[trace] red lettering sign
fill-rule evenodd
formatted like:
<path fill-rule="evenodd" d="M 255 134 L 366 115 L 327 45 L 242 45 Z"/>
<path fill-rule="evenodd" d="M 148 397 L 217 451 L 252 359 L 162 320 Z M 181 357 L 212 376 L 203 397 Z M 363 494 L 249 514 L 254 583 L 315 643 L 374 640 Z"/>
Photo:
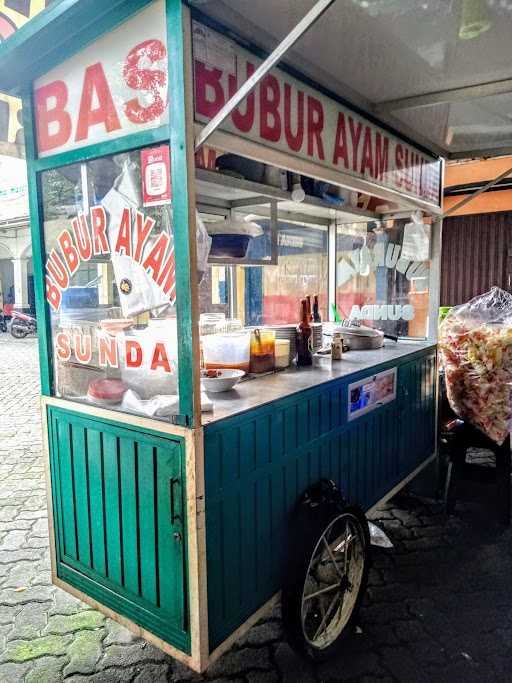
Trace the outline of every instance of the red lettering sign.
<path fill-rule="evenodd" d="M 62 81 L 55 81 L 47 85 L 36 89 L 34 97 L 35 103 L 37 142 L 39 152 L 46 152 L 64 145 L 68 140 L 71 134 L 72 126 L 71 118 L 66 109 L 68 98 L 68 90 L 66 84 Z"/>

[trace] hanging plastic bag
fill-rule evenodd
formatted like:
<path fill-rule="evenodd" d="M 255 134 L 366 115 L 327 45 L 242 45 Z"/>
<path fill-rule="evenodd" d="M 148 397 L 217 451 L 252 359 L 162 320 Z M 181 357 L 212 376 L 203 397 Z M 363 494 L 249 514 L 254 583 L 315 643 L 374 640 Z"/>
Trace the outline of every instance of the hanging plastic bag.
<path fill-rule="evenodd" d="M 445 370 L 447 393 L 451 407 L 458 416 L 470 422 L 500 446 L 510 432 L 512 417 L 512 295 L 496 287 L 485 294 L 474 298 L 466 304 L 452 308 L 440 326 L 440 338 L 439 343 Z"/>
<path fill-rule="evenodd" d="M 151 276 L 143 265 L 145 259 L 151 251 L 162 232 L 166 232 L 169 237 L 166 259 L 174 259 L 173 214 L 171 206 L 165 203 L 159 207 L 160 216 L 155 227 L 144 245 L 140 262 L 125 253 L 117 253 L 115 247 L 118 239 L 122 213 L 124 209 L 129 208 L 133 220 L 134 212 L 142 207 L 142 199 L 140 191 L 140 182 L 137 182 L 137 166 L 130 160 L 129 155 L 122 155 L 117 162 L 121 170 L 112 187 L 101 202 L 108 213 L 108 238 L 112 263 L 122 311 L 124 317 L 133 317 L 147 311 L 151 311 L 175 303 L 176 295 L 175 285 L 169 288 L 166 276 L 167 292 Z M 206 270 L 211 241 L 203 222 L 196 211 L 196 231 L 198 276 L 200 282 Z M 136 236 L 132 233 L 132 255 L 136 248 Z M 170 277 L 174 277 L 174 265 L 170 270 Z"/>
<path fill-rule="evenodd" d="M 423 262 L 429 260 L 430 256 L 430 225 L 423 223 L 421 212 L 415 212 L 412 216 L 412 221 L 405 225 L 404 229 L 402 245 L 401 258 L 416 262 Z"/>
<path fill-rule="evenodd" d="M 127 155 L 120 158 L 118 162 L 121 166 L 121 173 L 116 179 L 112 188 L 103 198 L 102 203 L 108 214 L 108 227 L 107 232 L 113 269 L 123 316 L 129 318 L 171 303 L 170 298 L 148 273 L 142 264 L 145 256 L 149 253 L 161 231 L 150 236 L 145 245 L 140 263 L 131 257 L 135 249 L 135 235 L 131 234 L 132 242 L 131 254 L 119 253 L 115 249 L 119 235 L 122 213 L 128 207 L 132 220 L 135 211 L 143 204 L 136 176 L 137 172 L 136 166 Z M 161 230 L 167 232 L 172 237 L 172 220 L 170 206 L 162 206 Z"/>

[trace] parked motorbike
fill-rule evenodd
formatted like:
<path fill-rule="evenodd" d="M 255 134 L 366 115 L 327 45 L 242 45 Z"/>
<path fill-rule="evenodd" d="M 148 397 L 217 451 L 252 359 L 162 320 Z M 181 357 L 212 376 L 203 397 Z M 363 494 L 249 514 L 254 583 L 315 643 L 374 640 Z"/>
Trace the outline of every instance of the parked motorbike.
<path fill-rule="evenodd" d="M 15 338 L 20 339 L 25 337 L 28 335 L 37 333 L 37 323 L 36 318 L 30 315 L 13 310 L 10 328 L 11 335 Z"/>

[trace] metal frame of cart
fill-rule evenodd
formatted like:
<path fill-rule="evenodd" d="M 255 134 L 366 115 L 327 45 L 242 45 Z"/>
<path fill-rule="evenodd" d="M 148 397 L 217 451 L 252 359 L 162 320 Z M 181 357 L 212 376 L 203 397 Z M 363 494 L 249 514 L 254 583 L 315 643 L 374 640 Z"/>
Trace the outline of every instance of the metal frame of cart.
<path fill-rule="evenodd" d="M 430 304 L 430 340 L 318 384 L 313 381 L 299 391 L 290 389 L 271 401 L 202 425 L 200 405 L 198 306 L 194 234 L 195 206 L 194 138 L 204 126 L 194 121 L 191 12 L 180 0 L 136 0 L 109 3 L 62 0 L 52 4 L 0 48 L 1 88 L 22 96 L 29 183 L 35 286 L 40 331 L 39 340 L 53 582 L 111 616 L 198 671 L 204 670 L 262 615 L 278 596 L 288 514 L 302 491 L 321 477 L 335 478 L 347 497 L 367 509 L 393 494 L 435 457 L 436 377 L 435 331 L 440 240 L 439 205 L 272 148 L 224 130 L 213 131 L 214 144 L 219 148 L 398 202 L 404 211 L 419 208 L 434 215 Z M 49 310 L 45 298 L 44 265 L 47 257 L 42 232 L 41 173 L 49 169 L 166 142 L 172 149 L 172 171 L 178 329 L 180 409 L 174 425 L 59 399 L 53 396 Z M 165 14 L 168 62 L 170 123 L 56 154 L 40 155 L 37 148 L 32 84 L 35 80 L 142 11 L 158 3 Z M 397 398 L 349 423 L 347 397 L 349 384 L 396 367 Z M 241 183 L 241 190 L 267 193 L 266 202 L 287 199 L 274 191 Z"/>

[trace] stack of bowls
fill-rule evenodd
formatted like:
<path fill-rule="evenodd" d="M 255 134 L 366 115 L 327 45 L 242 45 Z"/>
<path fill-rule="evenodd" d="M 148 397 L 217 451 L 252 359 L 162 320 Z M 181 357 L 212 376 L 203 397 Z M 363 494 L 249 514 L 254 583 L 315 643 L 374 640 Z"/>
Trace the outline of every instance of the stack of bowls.
<path fill-rule="evenodd" d="M 311 323 L 312 333 L 312 350 L 316 351 L 321 348 L 322 348 L 323 344 L 323 338 L 322 323 Z"/>

